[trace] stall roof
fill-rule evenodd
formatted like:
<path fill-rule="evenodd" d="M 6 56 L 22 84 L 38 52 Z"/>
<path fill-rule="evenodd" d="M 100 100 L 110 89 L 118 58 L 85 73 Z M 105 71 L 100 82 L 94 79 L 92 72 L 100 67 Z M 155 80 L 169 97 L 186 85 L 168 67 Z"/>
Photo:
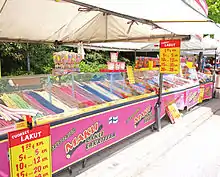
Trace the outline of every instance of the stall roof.
<path fill-rule="evenodd" d="M 160 29 L 155 24 L 150 21 L 134 18 L 130 16 L 117 13 L 108 13 L 102 9 L 102 13 L 97 9 L 86 8 L 76 4 L 75 1 L 70 0 L 72 3 L 62 1 L 58 2 L 54 0 L 0 0 L 0 41 L 16 41 L 49 42 L 60 41 L 64 43 L 76 43 L 80 41 L 85 42 L 97 42 L 130 41 L 147 41 L 158 40 L 162 38 L 172 38 L 176 35 L 166 30 Z M 183 36 L 178 36 L 178 38 L 185 37 Z M 146 24 L 139 23 L 141 21 Z M 133 22 L 132 19 L 136 19 Z"/>
<path fill-rule="evenodd" d="M 219 27 L 209 19 L 206 17 L 207 11 L 205 14 L 197 10 L 199 9 L 191 6 L 190 0 L 154 0 L 150 1 L 142 0 L 127 0 L 125 4 L 124 1 L 114 0 L 80 0 L 80 2 L 88 3 L 92 5 L 104 8 L 112 11 L 119 12 L 125 14 L 129 14 L 135 17 L 152 20 L 153 22 L 162 27 L 177 34 L 213 34 L 217 32 L 215 31 L 220 31 Z"/>
<path fill-rule="evenodd" d="M 112 42 L 110 43 L 100 43 L 88 44 L 84 44 L 84 48 L 89 49 L 97 50 L 116 51 L 135 51 L 133 50 L 140 51 L 159 51 L 159 44 L 158 42 L 154 43 L 152 42 L 148 43 L 144 43 L 124 42 Z M 181 50 L 184 51 L 195 50 L 199 51 L 208 50 L 216 50 L 219 45 L 219 43 L 215 40 L 208 37 L 202 38 L 204 39 L 197 37 L 199 36 L 191 36 L 191 39 L 188 41 L 182 41 L 181 44 Z M 76 47 L 76 45 L 71 45 L 74 47 Z"/>

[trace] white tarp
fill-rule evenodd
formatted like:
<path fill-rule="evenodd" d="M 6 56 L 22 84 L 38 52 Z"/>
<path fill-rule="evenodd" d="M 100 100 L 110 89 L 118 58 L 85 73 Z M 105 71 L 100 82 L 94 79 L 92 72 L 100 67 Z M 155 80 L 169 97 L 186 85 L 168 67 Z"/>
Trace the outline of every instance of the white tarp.
<path fill-rule="evenodd" d="M 191 40 L 187 41 L 185 41 L 181 42 L 181 50 L 197 50 L 201 51 L 206 50 L 214 50 L 218 48 L 218 44 L 216 40 L 215 39 L 211 39 L 208 37 L 206 37 L 201 40 L 194 36 L 191 36 Z M 141 50 L 148 51 L 159 51 L 159 43 L 148 43 L 144 48 L 143 46 Z"/>
<path fill-rule="evenodd" d="M 192 8 L 183 1 L 185 0 L 130 0 L 126 0 L 126 2 L 117 0 L 79 0 L 82 2 L 87 3 L 113 11 L 118 12 L 125 14 L 129 14 L 132 16 L 140 18 L 147 19 L 154 21 L 158 25 L 164 28 L 177 34 L 213 34 L 220 30 L 214 23 L 207 21 L 211 21 L 206 16 L 199 13 Z M 199 1 L 197 0 L 190 0 L 193 1 Z M 184 1 L 190 1 L 186 0 Z"/>
<path fill-rule="evenodd" d="M 0 0 L 0 40 L 5 41 L 9 40 L 20 41 L 49 42 L 53 42 L 56 40 L 61 41 L 64 43 L 76 43 L 80 41 L 85 42 L 95 42 L 118 41 L 150 41 L 158 38 L 174 36 L 173 34 L 164 30 L 153 27 L 149 25 L 137 23 L 133 23 L 129 20 L 111 15 L 107 15 L 98 11 L 78 11 L 81 6 L 63 1 L 57 2 L 54 0 Z M 127 5 L 127 2 L 123 3 Z"/>
<path fill-rule="evenodd" d="M 154 21 L 205 21 L 208 19 L 207 18 L 198 13 L 188 6 L 181 0 L 128 0 L 124 1 L 120 0 L 79 0 L 79 1 L 99 7 L 124 14 L 128 14 L 135 17 L 146 19 Z"/>
<path fill-rule="evenodd" d="M 141 51 L 159 51 L 159 43 L 157 42 L 144 43 L 126 42 L 113 42 L 109 43 L 100 43 L 88 44 L 84 44 L 84 48 L 89 49 L 97 50 L 120 51 L 130 51 L 134 50 Z M 214 50 L 218 48 L 220 43 L 219 43 L 214 39 L 212 39 L 208 37 L 202 38 L 204 39 L 197 37 L 199 36 L 191 36 L 191 39 L 188 41 L 182 41 L 181 44 L 181 50 L 195 50 L 199 51 L 208 50 Z"/>

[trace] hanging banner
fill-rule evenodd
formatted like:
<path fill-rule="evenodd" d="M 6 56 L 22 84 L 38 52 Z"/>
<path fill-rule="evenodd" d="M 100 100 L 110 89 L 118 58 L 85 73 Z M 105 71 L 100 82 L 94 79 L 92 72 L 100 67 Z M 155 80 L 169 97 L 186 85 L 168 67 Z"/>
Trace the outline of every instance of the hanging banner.
<path fill-rule="evenodd" d="M 180 40 L 161 40 L 160 43 L 160 73 L 169 74 L 178 74 L 180 71 Z"/>
<path fill-rule="evenodd" d="M 52 177 L 51 156 L 51 151 L 50 130 L 50 126 L 48 123 L 47 125 L 43 125 L 35 127 L 31 129 L 24 129 L 11 132 L 8 133 L 9 148 L 10 166 L 10 177 L 26 177 L 30 176 L 37 177 Z"/>

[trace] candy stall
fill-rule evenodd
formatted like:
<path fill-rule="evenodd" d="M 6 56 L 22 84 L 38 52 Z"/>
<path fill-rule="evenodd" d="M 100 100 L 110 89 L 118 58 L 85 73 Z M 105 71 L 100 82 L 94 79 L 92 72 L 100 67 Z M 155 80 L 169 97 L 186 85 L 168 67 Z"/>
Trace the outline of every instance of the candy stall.
<path fill-rule="evenodd" d="M 8 159 L 8 140 L 7 133 L 13 130 L 18 130 L 24 127 L 26 120 L 24 116 L 32 116 L 34 125 L 41 125 L 50 124 L 51 134 L 52 172 L 56 173 L 77 162 L 134 134 L 154 124 L 155 122 L 155 105 L 158 100 L 159 76 L 159 71 L 156 63 L 152 62 L 157 60 L 147 59 L 146 66 L 141 67 L 140 60 L 130 74 L 124 67 L 124 63 L 117 63 L 118 66 L 111 72 L 107 69 L 97 73 L 80 73 L 78 69 L 78 65 L 81 60 L 77 54 L 71 53 L 60 53 L 54 55 L 55 68 L 52 75 L 46 75 L 19 77 L 11 77 L 1 79 L 0 110 L 0 155 L 4 162 L 0 168 L 0 176 L 9 176 L 10 166 Z M 189 108 L 198 103 L 199 91 L 199 85 L 196 73 L 190 70 L 185 69 L 181 75 L 164 74 L 161 111 L 160 119 L 166 114 L 166 107 L 175 102 L 180 109 Z M 131 74 L 134 80 L 131 83 Z"/>

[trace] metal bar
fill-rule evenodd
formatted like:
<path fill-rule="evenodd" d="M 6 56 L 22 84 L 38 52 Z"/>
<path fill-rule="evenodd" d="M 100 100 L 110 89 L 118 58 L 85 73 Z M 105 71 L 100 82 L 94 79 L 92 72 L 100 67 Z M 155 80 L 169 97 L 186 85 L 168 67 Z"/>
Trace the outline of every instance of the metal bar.
<path fill-rule="evenodd" d="M 163 80 L 163 74 L 160 73 L 159 76 L 159 89 L 158 98 L 155 108 L 156 121 L 156 125 L 157 131 L 160 131 L 161 129 L 161 121 L 160 117 L 161 109 L 161 100 L 162 96 Z"/>
<path fill-rule="evenodd" d="M 212 22 L 209 20 L 205 20 L 201 21 L 197 20 L 181 20 L 167 21 L 161 21 L 157 20 L 159 21 L 152 21 L 155 23 L 201 23 Z"/>
<path fill-rule="evenodd" d="M 145 42 L 154 41 L 158 41 L 162 39 L 182 39 L 182 41 L 187 40 L 189 40 L 189 36 L 191 35 L 179 35 L 171 34 L 167 35 L 163 34 L 165 35 L 157 35 L 151 36 L 145 37 L 147 36 L 139 37 L 117 39 L 101 40 L 92 40 L 94 41 L 86 40 L 81 40 L 71 41 L 65 42 L 59 41 L 60 45 L 63 44 L 76 44 L 80 42 L 87 43 L 94 43 L 111 42 Z M 30 43 L 41 43 L 54 44 L 55 41 L 53 41 L 47 40 L 49 41 L 43 40 L 37 40 L 19 39 L 14 39 L 10 38 L 0 37 L 0 42 L 12 42 L 25 43 L 29 42 Z"/>
<path fill-rule="evenodd" d="M 29 46 L 27 42 L 27 71 L 30 72 L 30 61 L 29 50 Z"/>
<path fill-rule="evenodd" d="M 216 71 L 217 57 L 217 52 L 215 49 L 215 61 L 214 66 L 213 79 L 213 89 L 212 98 L 216 97 L 215 96 L 215 87 L 214 89 L 215 83 Z"/>
<path fill-rule="evenodd" d="M 162 28 L 152 22 L 152 20 L 144 19 L 135 17 L 128 15 L 123 14 L 109 10 L 108 10 L 94 6 L 94 5 L 87 4 L 79 1 L 73 0 L 62 0 L 66 2 L 67 2 L 81 6 L 90 8 L 94 11 L 98 11 L 102 12 L 116 16 L 130 20 L 132 20 L 145 24 L 149 24 L 159 28 Z"/>

